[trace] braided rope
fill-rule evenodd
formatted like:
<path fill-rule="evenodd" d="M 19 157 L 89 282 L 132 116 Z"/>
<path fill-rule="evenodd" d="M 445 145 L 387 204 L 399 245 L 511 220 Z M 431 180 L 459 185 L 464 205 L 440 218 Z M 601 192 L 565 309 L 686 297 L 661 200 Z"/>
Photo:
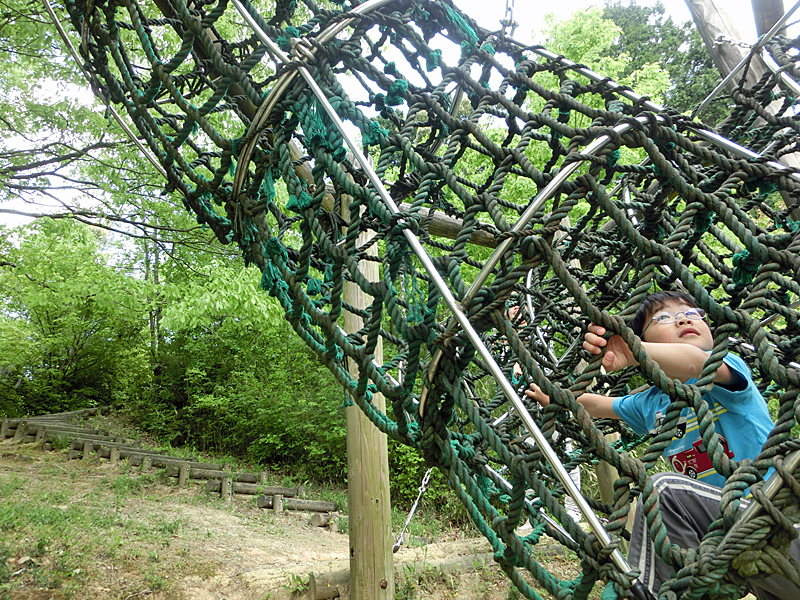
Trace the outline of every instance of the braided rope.
<path fill-rule="evenodd" d="M 448 327 L 440 293 L 409 247 L 406 231 L 415 233 L 510 381 L 515 363 L 554 400 L 546 410 L 521 399 L 568 469 L 593 460 L 607 462 L 619 471 L 612 505 L 590 500 L 612 536 L 623 537 L 633 498 L 640 496 L 658 552 L 679 570 L 665 596 L 738 598 L 742 578 L 777 572 L 798 582 L 797 567 L 785 558 L 792 523 L 797 522 L 798 482 L 781 461 L 799 442 L 792 432 L 800 415 L 798 371 L 791 365 L 800 350 L 798 260 L 798 177 L 775 161 L 798 150 L 793 98 L 768 74 L 753 90 L 742 86 L 732 94 L 737 106 L 718 132 L 765 154 L 757 159 L 709 144 L 701 126 L 671 111 L 664 111 L 607 79 L 587 77 L 585 68 L 481 28 L 447 2 L 405 0 L 373 10 L 281 1 L 268 21 L 246 0 L 240 3 L 256 24 L 292 60 L 275 71 L 266 60 L 278 53 L 238 22 L 227 2 L 206 1 L 141 4 L 132 0 L 66 1 L 87 69 L 101 80 L 105 102 L 121 105 L 167 173 L 168 187 L 222 243 L 238 243 L 246 261 L 261 267 L 261 287 L 280 302 L 288 320 L 381 431 L 417 449 L 445 474 L 478 528 L 491 541 L 497 561 L 526 598 L 538 598 L 533 579 L 556 598 L 587 598 L 597 580 L 613 581 L 622 594 L 636 574 L 617 572 L 608 560 L 611 551 L 570 519 L 562 503 L 564 490 L 539 448 L 519 441 L 522 424 L 465 332 Z M 729 480 L 723 491 L 722 516 L 698 550 L 672 546 L 658 514 L 658 497 L 647 476 L 676 432 L 681 408 L 692 406 L 714 467 Z M 676 286 L 686 289 L 718 325 L 712 352 L 695 386 L 669 380 L 625 324 L 649 292 Z M 583 365 L 577 342 L 588 319 L 622 336 L 642 365 L 642 375 L 673 398 L 664 430 L 646 443 L 636 458 L 626 450 L 643 441 L 618 422 L 592 420 L 575 398 L 586 390 L 622 395 L 640 376 L 632 372 L 601 374 L 599 357 Z M 777 409 L 777 424 L 757 461 L 736 462 L 725 455 L 704 398 L 727 351 L 736 349 L 755 370 Z M 350 124 L 374 159 L 375 172 L 401 209 L 394 215 L 347 152 L 344 138 L 296 71 L 307 69 L 341 120 Z M 582 577 L 563 582 L 537 562 L 531 549 L 545 533 L 581 555 Z M 746 488 L 751 487 L 765 510 L 716 554 Z M 766 46 L 785 74 L 796 75 L 792 41 L 776 37 Z M 772 465 L 785 481 L 784 491 L 768 500 L 755 484 Z M 343 299 L 344 281 L 355 283 L 372 300 L 363 311 Z M 363 329 L 348 334 L 337 325 L 345 310 L 363 317 Z M 512 322 L 505 310 L 508 301 L 520 303 L 525 325 Z M 380 279 L 372 283 L 363 272 L 365 261 L 380 262 Z M 384 394 L 392 408 L 384 414 L 372 403 L 374 393 Z M 516 530 L 527 519 L 534 529 L 525 537 Z M 349 375 L 346 358 L 358 364 L 358 377 Z M 765 109 L 776 98 L 784 103 L 777 113 Z M 604 437 L 613 431 L 623 435 L 616 446 Z M 578 450 L 570 455 L 562 443 L 568 437 Z M 373 355 L 381 337 L 385 355 Z M 352 198 L 343 218 L 342 198 Z"/>

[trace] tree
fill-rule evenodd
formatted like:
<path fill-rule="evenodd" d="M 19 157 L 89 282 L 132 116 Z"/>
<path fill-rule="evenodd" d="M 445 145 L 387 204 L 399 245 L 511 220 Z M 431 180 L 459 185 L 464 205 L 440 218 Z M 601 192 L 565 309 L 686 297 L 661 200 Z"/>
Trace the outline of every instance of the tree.
<path fill-rule="evenodd" d="M 633 0 L 607 0 L 603 12 L 603 17 L 615 23 L 619 29 L 619 35 L 604 53 L 606 57 L 626 56 L 627 60 L 621 73 L 622 77 L 632 77 L 648 64 L 659 64 L 669 75 L 671 86 L 665 91 L 664 104 L 683 113 L 691 112 L 711 92 L 721 79 L 693 22 L 675 24 L 671 17 L 665 18 L 664 4 L 658 2 L 652 6 L 640 6 Z M 717 99 L 702 117 L 706 122 L 715 123 L 728 114 L 729 107 L 725 99 Z"/>
<path fill-rule="evenodd" d="M 5 242 L 3 267 L 0 271 L 0 295 L 3 313 L 0 322 L 0 412 L 21 414 L 38 414 L 106 404 L 126 399 L 132 388 L 139 385 L 146 368 L 142 342 L 144 296 L 140 281 L 127 276 L 121 265 L 114 264 L 114 248 L 108 245 L 104 235 L 95 230 L 61 221 L 43 220 L 17 230 Z"/>

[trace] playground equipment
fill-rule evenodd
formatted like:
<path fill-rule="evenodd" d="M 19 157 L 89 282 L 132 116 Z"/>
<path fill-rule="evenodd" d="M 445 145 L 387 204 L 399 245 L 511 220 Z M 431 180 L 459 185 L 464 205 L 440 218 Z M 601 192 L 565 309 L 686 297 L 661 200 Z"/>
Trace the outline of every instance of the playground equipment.
<path fill-rule="evenodd" d="M 526 598 L 537 598 L 530 577 L 558 598 L 586 598 L 599 580 L 613 582 L 616 592 L 644 597 L 618 548 L 634 496 L 644 503 L 659 552 L 681 572 L 662 594 L 690 588 L 689 597 L 738 598 L 745 575 L 778 572 L 796 581 L 797 574 L 783 556 L 798 509 L 795 450 L 800 384 L 797 371 L 800 226 L 800 174 L 779 161 L 798 150 L 797 93 L 796 42 L 775 36 L 764 44 L 775 67 L 753 89 L 740 86 L 731 115 L 715 131 L 542 48 L 518 43 L 506 31 L 487 32 L 448 1 L 374 0 L 328 8 L 311 1 L 278 1 L 271 15 L 263 15 L 249 0 L 209 1 L 66 0 L 67 12 L 80 40 L 77 49 L 96 94 L 128 115 L 140 134 L 142 149 L 167 179 L 167 188 L 223 243 L 233 243 L 263 272 L 261 287 L 280 301 L 288 320 L 380 430 L 419 451 L 445 474 L 480 531 L 492 542 L 497 561 Z M 680 410 L 692 405 L 713 467 L 726 477 L 721 526 L 698 550 L 673 547 L 657 519 L 657 498 L 647 476 L 676 432 Z M 713 351 L 696 386 L 669 380 L 652 361 L 647 362 L 639 340 L 624 324 L 649 292 L 674 286 L 687 290 L 716 324 Z M 757 461 L 740 464 L 730 458 L 709 417 L 703 396 L 728 350 L 735 350 L 756 370 L 760 389 L 777 407 L 776 426 Z M 591 419 L 574 398 L 586 389 L 619 395 L 646 378 L 674 399 L 663 432 L 648 440 L 637 439 L 621 423 Z M 583 364 L 579 341 L 589 320 L 621 335 L 644 365 L 642 372 L 601 373 L 599 358 Z M 580 554 L 582 576 L 563 582 L 536 562 L 531 549 L 544 534 Z M 619 471 L 610 502 L 583 497 L 568 474 L 578 464 L 600 461 Z M 762 527 L 732 528 L 739 499 L 773 465 L 779 473 L 752 511 Z M 519 393 L 533 381 L 555 400 L 545 411 Z M 359 310 L 342 299 L 345 281 L 354 284 L 369 298 L 368 308 Z M 571 495 L 591 526 L 587 533 L 567 515 L 562 498 Z M 338 324 L 348 310 L 364 319 L 361 331 L 346 334 Z M 391 408 L 381 412 L 370 399 L 380 391 Z M 379 264 L 379 281 L 364 276 L 364 265 Z M 511 383 L 515 363 L 523 370 L 521 384 Z M 521 308 L 514 320 L 505 309 L 514 302 Z M 358 376 L 351 376 L 345 361 L 358 365 Z M 643 443 L 637 458 L 626 451 Z M 517 532 L 526 519 L 533 530 Z M 384 355 L 374 356 L 380 338 Z"/>

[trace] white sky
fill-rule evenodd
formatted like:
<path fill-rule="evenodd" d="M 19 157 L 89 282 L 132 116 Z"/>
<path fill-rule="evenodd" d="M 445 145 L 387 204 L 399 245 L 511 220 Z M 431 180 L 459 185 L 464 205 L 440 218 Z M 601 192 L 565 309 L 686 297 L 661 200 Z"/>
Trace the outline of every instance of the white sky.
<path fill-rule="evenodd" d="M 533 43 L 535 35 L 539 33 L 544 26 L 544 16 L 549 13 L 554 14 L 559 20 L 567 18 L 576 12 L 592 6 L 603 6 L 603 0 L 557 0 L 553 2 L 541 2 L 537 0 L 454 0 L 457 6 L 485 28 L 491 30 L 497 30 L 500 26 L 499 21 L 504 17 L 506 10 L 506 2 L 513 3 L 513 18 L 519 25 L 513 37 L 522 43 Z M 750 0 L 725 0 L 725 5 L 738 20 L 736 24 L 742 33 L 744 42 L 755 43 L 756 36 Z M 691 20 L 690 13 L 683 0 L 661 0 L 668 15 L 672 16 L 674 21 L 681 23 Z M 0 223 L 13 226 L 30 221 L 28 219 L 0 213 Z M 19 203 L 1 203 L 0 207 L 27 210 L 32 208 Z M 656 0 L 636 0 L 641 5 L 652 5 Z M 794 3 L 785 1 L 786 8 L 790 8 Z"/>
<path fill-rule="evenodd" d="M 557 0 L 553 2 L 541 2 L 537 0 L 507 0 L 514 3 L 513 8 L 514 19 L 519 25 L 513 38 L 526 43 L 532 41 L 531 31 L 540 31 L 544 24 L 544 16 L 551 12 L 560 20 L 567 18 L 576 12 L 592 6 L 603 7 L 603 0 Z M 456 5 L 485 28 L 491 30 L 499 29 L 499 21 L 504 17 L 506 9 L 506 0 L 453 0 Z M 750 0 L 724 0 L 725 4 L 737 18 L 737 23 L 747 43 L 755 43 L 757 39 Z M 692 19 L 684 0 L 661 0 L 667 12 L 678 24 Z M 638 5 L 654 5 L 656 0 L 637 0 Z M 787 10 L 794 3 L 784 0 Z"/>

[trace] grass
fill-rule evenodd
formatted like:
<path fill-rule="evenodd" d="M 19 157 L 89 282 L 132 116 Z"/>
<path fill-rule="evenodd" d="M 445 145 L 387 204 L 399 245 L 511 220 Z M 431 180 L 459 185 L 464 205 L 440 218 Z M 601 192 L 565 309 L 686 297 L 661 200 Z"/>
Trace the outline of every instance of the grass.
<path fill-rule="evenodd" d="M 19 458 L 51 462 L 65 471 L 67 484 L 53 488 L 36 479 L 21 477 L 13 473 L 0 473 L 0 599 L 9 598 L 15 589 L 34 587 L 49 590 L 58 590 L 61 598 L 81 598 L 88 582 L 110 589 L 120 586 L 119 571 L 126 574 L 122 588 L 128 590 L 124 597 L 149 591 L 168 592 L 172 583 L 163 570 L 164 565 L 186 564 L 181 558 L 187 551 L 178 538 L 191 539 L 202 535 L 185 517 L 152 510 L 139 512 L 131 508 L 152 493 L 160 478 L 152 474 L 135 475 L 120 467 L 121 472 L 115 472 L 81 461 L 67 462 L 63 454 L 42 452 L 15 446 Z M 191 574 L 202 576 L 208 573 L 202 563 L 193 563 Z M 203 495 L 191 493 L 192 497 L 208 504 L 220 503 Z M 110 561 L 114 563 L 114 569 L 106 569 Z"/>
<path fill-rule="evenodd" d="M 277 517 L 270 511 L 240 510 L 243 501 L 228 504 L 195 485 L 191 491 L 179 490 L 162 468 L 145 472 L 124 460 L 112 466 L 107 461 L 68 461 L 63 452 L 43 452 L 32 446 L 14 445 L 14 464 L 0 471 L 0 600 L 17 597 L 22 591 L 35 589 L 52 591 L 54 600 L 89 597 L 115 600 L 156 594 L 159 599 L 181 599 L 181 580 L 188 578 L 208 579 L 214 575 L 220 563 L 211 561 L 207 548 L 217 542 L 218 531 L 201 519 L 189 519 L 180 507 L 205 515 L 205 509 L 236 515 L 236 524 L 268 536 L 283 537 L 293 535 L 284 518 Z M 397 588 L 398 598 L 476 598 L 498 600 L 513 597 L 508 580 L 497 567 L 474 574 L 443 574 L 436 570 L 424 569 L 407 573 Z M 405 534 L 406 545 L 419 545 L 414 540 L 454 539 L 479 536 L 473 527 L 453 529 L 452 515 L 432 507 L 424 497 Z M 333 502 L 340 512 L 347 513 L 347 490 L 332 485 L 309 482 L 283 472 L 271 472 L 267 484 L 291 487 L 304 484 L 311 498 Z M 407 510 L 392 506 L 392 531 L 400 532 L 408 516 Z M 297 591 L 305 585 L 300 577 L 283 582 L 283 589 Z M 262 470 L 243 462 L 232 465 L 234 471 L 251 472 Z M 195 456 L 203 462 L 221 463 L 226 461 L 187 451 L 184 456 Z M 113 422 L 97 422 L 94 426 L 119 431 Z M 346 515 L 339 522 L 339 534 L 348 534 Z M 123 434 L 132 439 L 146 438 L 131 428 Z M 568 568 L 576 568 L 578 561 L 568 560 Z M 170 509 L 163 503 L 168 496 Z"/>

